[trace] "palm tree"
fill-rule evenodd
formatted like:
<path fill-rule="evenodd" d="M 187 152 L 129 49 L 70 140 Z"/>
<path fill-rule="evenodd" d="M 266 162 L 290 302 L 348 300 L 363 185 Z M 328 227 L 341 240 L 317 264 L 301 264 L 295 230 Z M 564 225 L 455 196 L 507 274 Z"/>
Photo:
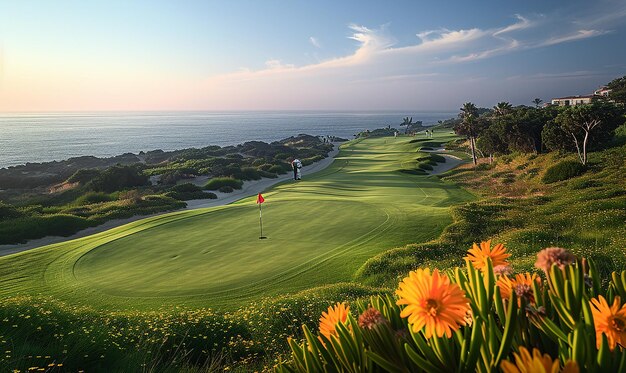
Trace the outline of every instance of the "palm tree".
<path fill-rule="evenodd" d="M 511 112 L 513 107 L 512 106 L 509 102 L 500 102 L 495 106 L 493 108 L 494 112 L 498 117 L 501 116 L 505 115 Z"/>
<path fill-rule="evenodd" d="M 458 134 L 466 136 L 470 142 L 471 147 L 472 159 L 475 166 L 477 163 L 475 141 L 478 134 L 478 110 L 475 104 L 470 102 L 466 102 L 460 110 L 461 112 L 459 115 L 462 120 L 460 124 L 456 126 L 455 131 Z"/>
<path fill-rule="evenodd" d="M 399 125 L 402 126 L 406 126 L 405 130 L 405 134 L 407 134 L 409 129 L 412 125 L 413 124 L 413 120 L 412 117 L 405 117 L 404 119 L 403 117 L 403 122 Z"/>
<path fill-rule="evenodd" d="M 541 103 L 544 101 L 539 98 L 536 98 L 531 102 L 534 103 L 536 108 L 539 108 Z"/>

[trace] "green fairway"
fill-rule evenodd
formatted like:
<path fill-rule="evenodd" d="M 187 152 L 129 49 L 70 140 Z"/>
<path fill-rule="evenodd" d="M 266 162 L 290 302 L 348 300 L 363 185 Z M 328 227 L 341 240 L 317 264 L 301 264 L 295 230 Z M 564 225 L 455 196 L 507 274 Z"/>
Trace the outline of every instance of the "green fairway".
<path fill-rule="evenodd" d="M 397 171 L 414 167 L 419 143 L 409 143 L 410 137 L 368 139 L 345 144 L 335 162 L 328 168 L 299 182 L 286 182 L 265 193 L 266 202 L 263 206 L 264 234 L 268 239 L 259 240 L 258 208 L 253 197 L 226 206 L 178 212 L 145 219 L 95 235 L 6 257 L 0 259 L 0 296 L 23 294 L 45 294 L 68 302 L 112 309 L 151 309 L 176 305 L 231 309 L 263 297 L 289 293 L 320 285 L 351 280 L 355 272 L 364 261 L 382 251 L 409 243 L 422 242 L 435 238 L 451 221 L 448 206 L 472 199 L 470 194 L 453 185 L 432 177 L 407 174 Z"/>

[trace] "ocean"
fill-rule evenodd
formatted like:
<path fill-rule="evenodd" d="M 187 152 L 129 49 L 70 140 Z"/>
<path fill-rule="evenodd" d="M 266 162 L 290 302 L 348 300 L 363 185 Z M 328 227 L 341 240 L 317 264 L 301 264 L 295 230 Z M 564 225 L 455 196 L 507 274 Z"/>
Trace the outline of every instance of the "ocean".
<path fill-rule="evenodd" d="M 0 114 L 0 168 L 34 162 L 43 162 L 87 155 L 103 157 L 161 149 L 166 151 L 194 147 L 234 145 L 253 140 L 269 142 L 304 133 L 314 135 L 329 135 L 352 139 L 355 134 L 363 130 L 380 128 L 389 125 L 398 128 L 404 116 L 412 116 L 415 121 L 420 120 L 426 125 L 436 124 L 438 120 L 443 120 L 456 116 L 455 112 L 269 112 L 151 112 L 43 113 Z"/>

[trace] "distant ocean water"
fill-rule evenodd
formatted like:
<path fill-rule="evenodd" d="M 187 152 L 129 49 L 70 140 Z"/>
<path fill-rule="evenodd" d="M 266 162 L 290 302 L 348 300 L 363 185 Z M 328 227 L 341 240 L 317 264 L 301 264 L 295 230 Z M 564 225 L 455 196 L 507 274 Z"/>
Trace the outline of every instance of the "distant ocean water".
<path fill-rule="evenodd" d="M 398 128 L 404 116 L 412 116 L 414 120 L 421 120 L 426 125 L 455 116 L 456 112 L 288 112 L 120 112 L 92 113 L 44 113 L 0 114 L 0 168 L 27 163 L 67 159 L 75 156 L 91 155 L 99 157 L 108 157 L 130 152 L 134 153 L 159 149 L 171 150 L 212 145 L 233 145 L 254 140 L 269 142 L 304 133 L 314 135 L 330 135 L 352 139 L 353 135 L 363 130 L 380 128 L 389 125 Z"/>

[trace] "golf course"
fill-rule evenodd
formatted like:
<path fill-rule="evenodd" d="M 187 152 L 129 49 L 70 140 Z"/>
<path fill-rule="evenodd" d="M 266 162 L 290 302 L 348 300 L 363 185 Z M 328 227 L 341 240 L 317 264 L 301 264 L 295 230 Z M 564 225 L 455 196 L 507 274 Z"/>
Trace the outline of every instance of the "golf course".
<path fill-rule="evenodd" d="M 231 310 L 264 297 L 284 295 L 322 285 L 352 281 L 356 270 L 369 258 L 391 248 L 436 238 L 451 221 L 449 207 L 473 199 L 471 194 L 455 185 L 431 176 L 410 173 L 417 168 L 417 158 L 428 155 L 419 151 L 421 142 L 411 142 L 411 137 L 362 138 L 344 144 L 331 166 L 300 181 L 289 181 L 278 184 L 264 193 L 263 216 L 263 239 L 259 239 L 259 211 L 255 196 L 224 206 L 175 212 L 139 220 L 95 235 L 47 246 L 0 258 L 0 297 L 23 295 L 35 296 L 44 295 L 71 304 L 110 310 L 155 310 L 177 306 Z M 445 142 L 452 138 L 453 134 L 436 134 L 432 142 Z"/>

